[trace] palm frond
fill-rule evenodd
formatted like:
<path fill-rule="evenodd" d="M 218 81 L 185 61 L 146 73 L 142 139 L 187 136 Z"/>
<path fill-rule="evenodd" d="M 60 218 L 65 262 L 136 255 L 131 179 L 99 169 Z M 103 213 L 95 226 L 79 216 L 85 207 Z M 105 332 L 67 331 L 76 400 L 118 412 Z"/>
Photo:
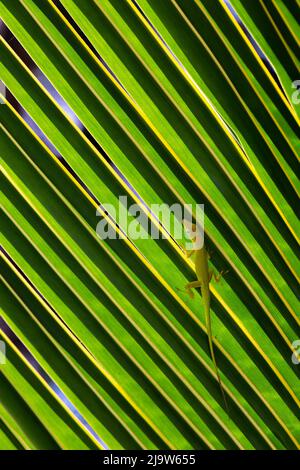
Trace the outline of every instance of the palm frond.
<path fill-rule="evenodd" d="M 43 81 L 5 37 L 0 38 L 0 76 L 12 96 L 0 108 L 3 207 L 1 243 L 1 337 L 7 347 L 7 360 L 0 368 L 0 448 L 31 449 L 292 449 L 299 448 L 299 367 L 292 362 L 293 343 L 299 336 L 299 249 L 297 203 L 299 196 L 299 138 L 298 107 L 292 101 L 292 81 L 297 79 L 296 39 L 298 32 L 294 2 L 246 2 L 198 0 L 112 0 L 103 2 L 96 0 L 0 0 L 1 18 L 43 76 Z M 228 416 L 210 355 L 200 296 L 192 301 L 179 290 L 195 276 L 193 264 L 172 237 L 130 239 L 120 219 L 119 195 L 128 197 L 128 204 L 139 203 L 146 218 L 165 236 L 167 232 L 152 204 L 205 204 L 205 234 L 215 268 L 230 270 L 221 284 L 211 285 L 214 341 L 217 359 L 230 411 Z M 124 237 L 102 241 L 95 232 L 100 216 Z M 33 130 L 13 103 L 18 103 L 40 130 Z M 49 81 L 61 98 L 59 103 L 44 84 Z M 104 210 L 107 203 L 116 208 L 115 217 Z M 78 121 L 72 118 L 61 100 L 73 111 Z"/>

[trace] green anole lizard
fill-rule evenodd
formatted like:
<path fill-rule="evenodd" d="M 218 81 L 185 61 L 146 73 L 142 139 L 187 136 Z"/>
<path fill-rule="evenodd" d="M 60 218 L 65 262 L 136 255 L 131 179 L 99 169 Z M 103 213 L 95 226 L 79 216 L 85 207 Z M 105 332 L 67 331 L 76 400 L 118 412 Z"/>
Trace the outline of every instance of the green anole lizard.
<path fill-rule="evenodd" d="M 191 298 L 194 298 L 193 288 L 200 288 L 202 296 L 209 346 L 211 356 L 216 372 L 219 384 L 227 411 L 228 413 L 228 408 L 224 390 L 222 384 L 218 369 L 213 346 L 211 322 L 210 305 L 210 289 L 209 284 L 213 276 L 218 283 L 225 271 L 221 271 L 217 276 L 213 270 L 209 270 L 208 261 L 210 257 L 204 245 L 202 233 L 197 229 L 196 225 L 184 220 L 183 223 L 185 230 L 194 244 L 195 248 L 186 252 L 188 257 L 195 255 L 195 269 L 197 277 L 197 281 L 190 282 L 185 286 L 185 290 Z"/>

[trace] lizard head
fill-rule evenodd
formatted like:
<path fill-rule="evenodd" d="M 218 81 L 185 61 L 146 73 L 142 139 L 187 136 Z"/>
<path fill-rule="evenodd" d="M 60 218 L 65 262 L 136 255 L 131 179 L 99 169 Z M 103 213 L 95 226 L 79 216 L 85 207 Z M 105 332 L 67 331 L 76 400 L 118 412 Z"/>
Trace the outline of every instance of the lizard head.
<path fill-rule="evenodd" d="M 183 221 L 182 221 L 186 234 L 189 238 L 194 244 L 194 247 L 197 249 L 202 248 L 203 244 L 203 235 L 197 224 L 193 223 L 187 219 L 183 219 Z"/>
<path fill-rule="evenodd" d="M 191 222 L 186 219 L 183 219 L 183 223 L 184 229 L 186 233 L 191 240 L 195 240 L 197 233 L 197 225 Z"/>

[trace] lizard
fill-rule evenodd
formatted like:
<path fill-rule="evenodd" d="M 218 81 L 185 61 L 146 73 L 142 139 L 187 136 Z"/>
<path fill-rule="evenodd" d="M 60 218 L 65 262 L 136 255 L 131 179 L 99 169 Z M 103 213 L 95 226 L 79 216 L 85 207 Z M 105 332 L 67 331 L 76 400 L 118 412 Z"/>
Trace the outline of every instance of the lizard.
<path fill-rule="evenodd" d="M 185 230 L 189 237 L 194 243 L 195 248 L 189 251 L 185 250 L 188 258 L 194 255 L 196 276 L 197 276 L 197 280 L 188 283 L 185 287 L 185 291 L 191 298 L 195 298 L 192 289 L 196 288 L 200 288 L 204 310 L 207 333 L 208 337 L 209 349 L 216 373 L 218 381 L 225 405 L 228 414 L 228 408 L 224 390 L 222 384 L 215 356 L 214 351 L 213 344 L 211 323 L 210 302 L 211 295 L 209 285 L 213 276 L 217 283 L 227 271 L 221 271 L 217 276 L 214 271 L 209 269 L 208 262 L 210 256 L 203 242 L 202 235 L 198 229 L 197 231 L 197 226 L 184 219 L 183 223 Z"/>

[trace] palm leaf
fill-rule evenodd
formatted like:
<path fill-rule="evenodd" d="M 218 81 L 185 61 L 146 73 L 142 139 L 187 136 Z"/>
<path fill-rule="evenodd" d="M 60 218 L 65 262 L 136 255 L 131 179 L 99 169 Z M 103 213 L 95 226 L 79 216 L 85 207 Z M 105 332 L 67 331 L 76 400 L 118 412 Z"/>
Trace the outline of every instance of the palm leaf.
<path fill-rule="evenodd" d="M 1 335 L 7 346 L 7 361 L 1 368 L 1 399 L 0 448 L 225 449 L 299 449 L 299 369 L 292 361 L 293 341 L 299 337 L 299 245 L 296 206 L 299 190 L 297 153 L 299 149 L 297 110 L 289 98 L 289 86 L 295 71 L 295 10 L 285 2 L 256 2 L 266 17 L 267 29 L 262 28 L 255 9 L 242 2 L 231 2 L 274 68 L 273 76 L 224 2 L 195 1 L 151 1 L 21 0 L 0 0 L 1 18 L 38 67 L 77 116 L 86 130 L 82 132 L 6 39 L 0 38 L 0 75 L 7 88 L 52 144 L 50 150 L 10 103 L 0 106 L 3 204 L 1 246 Z M 149 221 L 164 235 L 167 228 L 157 222 L 158 212 L 148 210 L 152 204 L 205 204 L 205 231 L 214 267 L 230 269 L 221 285 L 211 285 L 214 344 L 230 411 L 227 415 L 209 351 L 200 295 L 193 301 L 177 290 L 195 277 L 193 265 L 173 238 L 100 240 L 96 233 L 98 204 L 113 204 L 119 219 L 119 195 L 127 195 L 129 204 L 142 201 L 142 209 Z M 99 212 L 112 228 L 124 233 L 125 228 L 100 207 Z"/>

